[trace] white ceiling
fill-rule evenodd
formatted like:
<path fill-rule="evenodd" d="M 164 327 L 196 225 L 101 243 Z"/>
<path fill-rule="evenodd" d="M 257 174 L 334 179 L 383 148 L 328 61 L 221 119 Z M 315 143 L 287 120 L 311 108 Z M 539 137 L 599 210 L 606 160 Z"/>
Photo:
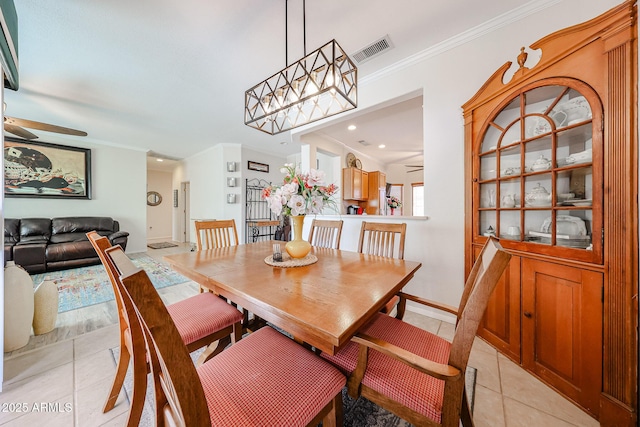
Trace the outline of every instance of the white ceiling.
<path fill-rule="evenodd" d="M 279 156 L 299 152 L 299 146 L 280 143 L 291 140 L 289 134 L 270 136 L 243 125 L 244 91 L 285 66 L 284 37 L 284 0 L 115 0 L 73 1 L 16 0 L 19 23 L 20 87 L 18 92 L 6 91 L 7 115 L 88 131 L 88 137 L 73 137 L 33 130 L 44 141 L 68 144 L 83 140 L 99 144 L 120 145 L 178 158 L 191 156 L 219 143 L 241 143 Z M 359 78 L 364 77 L 504 13 L 537 0 L 462 0 L 440 1 L 410 0 L 308 0 L 306 7 L 307 53 L 333 38 L 350 54 L 389 34 L 395 48 L 359 66 Z M 359 149 L 382 153 L 376 146 L 381 142 L 388 145 L 384 157 L 397 150 L 396 159 L 401 162 L 422 146 L 421 114 L 417 102 L 397 105 L 400 111 L 353 115 L 359 130 L 349 134 L 340 124 L 317 130 L 346 144 L 363 139 L 373 144 Z M 302 0 L 289 0 L 289 62 L 302 57 Z M 402 124 L 402 132 L 390 127 L 384 131 L 385 120 Z"/>
<path fill-rule="evenodd" d="M 361 154 L 377 160 L 382 164 L 398 164 L 423 165 L 423 114 L 422 105 L 423 99 L 420 95 L 379 108 L 375 108 L 370 111 L 363 111 L 358 114 L 351 115 L 344 119 L 338 119 L 325 126 L 319 128 L 312 133 L 346 146 L 360 158 Z M 348 129 L 351 124 L 356 129 Z"/>

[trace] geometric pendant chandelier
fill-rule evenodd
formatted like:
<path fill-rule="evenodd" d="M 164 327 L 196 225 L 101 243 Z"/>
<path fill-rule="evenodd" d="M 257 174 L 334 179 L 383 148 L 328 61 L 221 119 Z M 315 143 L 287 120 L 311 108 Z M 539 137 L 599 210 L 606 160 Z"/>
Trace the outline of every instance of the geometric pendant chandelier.
<path fill-rule="evenodd" d="M 323 46 L 283 69 L 245 92 L 245 124 L 261 131 L 274 135 L 357 107 L 357 67 L 334 39 Z"/>

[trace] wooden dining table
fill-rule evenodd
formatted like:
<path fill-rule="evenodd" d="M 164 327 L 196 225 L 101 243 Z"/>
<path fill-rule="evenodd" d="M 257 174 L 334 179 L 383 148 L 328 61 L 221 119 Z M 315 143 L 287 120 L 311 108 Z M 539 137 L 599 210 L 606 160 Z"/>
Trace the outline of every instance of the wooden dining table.
<path fill-rule="evenodd" d="M 319 260 L 311 265 L 287 268 L 268 265 L 264 260 L 273 253 L 273 243 L 285 243 L 276 241 L 263 241 L 255 243 L 165 256 L 164 260 L 177 272 L 246 309 L 265 320 L 289 333 L 298 340 L 330 354 L 334 354 L 350 341 L 356 332 L 372 318 L 396 292 L 400 291 L 411 279 L 422 264 L 418 262 L 387 258 L 347 251 L 313 247 L 311 253 Z"/>

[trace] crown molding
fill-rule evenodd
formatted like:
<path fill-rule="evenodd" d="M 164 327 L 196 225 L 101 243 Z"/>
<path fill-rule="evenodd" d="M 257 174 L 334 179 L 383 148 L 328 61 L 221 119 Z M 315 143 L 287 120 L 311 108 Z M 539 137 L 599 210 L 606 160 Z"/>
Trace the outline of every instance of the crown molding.
<path fill-rule="evenodd" d="M 359 79 L 359 86 L 364 86 L 396 72 L 414 65 L 429 58 L 434 57 L 471 41 L 524 18 L 561 2 L 563 0 L 533 0 L 524 5 L 496 17 L 479 25 L 421 51 L 391 65 L 383 68 Z"/>

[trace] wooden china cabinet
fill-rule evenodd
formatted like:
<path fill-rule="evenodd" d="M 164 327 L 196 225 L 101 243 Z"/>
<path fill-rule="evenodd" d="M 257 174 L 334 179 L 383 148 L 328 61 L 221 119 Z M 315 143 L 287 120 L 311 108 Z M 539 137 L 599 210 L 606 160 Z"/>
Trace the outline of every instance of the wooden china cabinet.
<path fill-rule="evenodd" d="M 529 68 L 524 47 L 517 59 L 519 67 L 510 79 L 505 76 L 512 62 L 504 64 L 465 105 L 466 199 L 465 263 L 467 275 L 488 235 L 495 235 L 514 257 L 493 295 L 479 334 L 497 349 L 586 410 L 603 425 L 634 426 L 637 418 L 638 221 L 637 160 L 637 34 L 635 1 L 629 1 L 592 20 L 554 33 L 529 46 L 534 50 L 540 49 L 540 60 Z"/>

